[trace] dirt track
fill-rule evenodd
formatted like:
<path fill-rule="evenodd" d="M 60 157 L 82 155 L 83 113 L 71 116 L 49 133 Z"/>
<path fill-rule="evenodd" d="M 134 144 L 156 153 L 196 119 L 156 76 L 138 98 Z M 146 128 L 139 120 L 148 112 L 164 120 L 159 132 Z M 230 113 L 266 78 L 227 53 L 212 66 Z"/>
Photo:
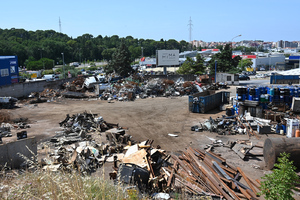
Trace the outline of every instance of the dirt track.
<path fill-rule="evenodd" d="M 36 136 L 37 140 L 40 141 L 55 135 L 55 131 L 61 130 L 58 123 L 64 119 L 67 114 L 72 114 L 81 113 L 85 111 L 97 114 L 103 117 L 105 121 L 112 123 L 119 123 L 120 126 L 128 127 L 130 136 L 131 134 L 134 140 L 139 141 L 143 141 L 149 139 L 154 140 L 153 146 L 160 145 L 163 150 L 170 152 L 176 152 L 184 150 L 188 146 L 195 148 L 203 149 L 208 144 L 213 143 L 208 137 L 222 140 L 225 144 L 228 140 L 249 139 L 247 135 L 242 135 L 220 136 L 216 133 L 202 132 L 194 132 L 190 130 L 192 125 L 198 125 L 199 122 L 203 122 L 210 117 L 215 118 L 226 113 L 215 110 L 206 114 L 189 113 L 188 108 L 188 96 L 183 97 L 169 98 L 160 97 L 158 98 L 138 99 L 133 102 L 121 102 L 107 103 L 109 102 L 94 99 L 86 100 L 60 99 L 52 102 L 33 105 L 19 104 L 20 108 L 9 110 L 1 110 L 10 113 L 11 118 L 15 118 L 19 117 L 28 118 L 31 122 L 31 128 L 27 130 L 29 136 Z M 259 165 L 262 169 L 264 164 L 263 157 L 256 158 L 255 160 L 243 161 L 230 149 L 223 147 L 218 147 L 214 150 L 221 154 L 228 162 L 245 170 L 246 173 L 253 176 L 253 178 L 258 178 L 262 176 L 264 171 L 259 169 L 254 169 L 253 164 Z M 4 138 L 4 142 L 11 140 L 15 140 L 15 133 L 13 138 Z M 179 136 L 175 137 L 168 136 L 168 132 Z M 257 141 L 254 137 L 251 140 Z M 263 137 L 260 141 L 264 141 Z"/>

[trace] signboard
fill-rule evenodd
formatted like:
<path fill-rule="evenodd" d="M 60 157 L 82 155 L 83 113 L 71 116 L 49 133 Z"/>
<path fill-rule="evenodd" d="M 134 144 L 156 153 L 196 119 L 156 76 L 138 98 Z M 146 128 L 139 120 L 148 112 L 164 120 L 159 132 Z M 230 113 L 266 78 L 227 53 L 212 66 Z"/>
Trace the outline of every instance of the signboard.
<path fill-rule="evenodd" d="M 32 75 L 31 73 L 31 77 L 32 79 L 37 78 L 37 73 L 33 73 Z"/>
<path fill-rule="evenodd" d="M 179 50 L 157 50 L 156 54 L 156 58 L 157 66 L 166 66 L 179 65 Z"/>

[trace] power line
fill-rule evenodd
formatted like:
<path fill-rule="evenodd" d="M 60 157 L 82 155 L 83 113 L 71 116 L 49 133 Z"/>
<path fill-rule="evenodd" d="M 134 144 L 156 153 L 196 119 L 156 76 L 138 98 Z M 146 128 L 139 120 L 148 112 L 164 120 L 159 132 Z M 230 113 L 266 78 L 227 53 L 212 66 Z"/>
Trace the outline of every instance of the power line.
<path fill-rule="evenodd" d="M 62 32 L 61 29 L 61 21 L 59 16 L 59 28 L 60 34 Z"/>
<path fill-rule="evenodd" d="M 189 40 L 191 43 L 192 39 L 192 25 L 193 27 L 192 21 L 190 16 L 189 25 L 188 23 L 189 29 Z"/>

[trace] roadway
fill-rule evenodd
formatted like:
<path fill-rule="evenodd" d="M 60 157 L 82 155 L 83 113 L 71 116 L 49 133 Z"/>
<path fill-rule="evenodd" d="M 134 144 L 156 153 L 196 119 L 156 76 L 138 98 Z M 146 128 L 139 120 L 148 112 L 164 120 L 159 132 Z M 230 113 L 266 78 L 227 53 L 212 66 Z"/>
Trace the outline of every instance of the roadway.
<path fill-rule="evenodd" d="M 255 78 L 252 76 L 250 76 L 250 80 L 240 81 L 239 80 L 239 85 L 242 86 L 248 86 L 252 85 L 253 86 L 266 85 L 270 85 L 270 79 L 269 77 L 263 78 Z"/>

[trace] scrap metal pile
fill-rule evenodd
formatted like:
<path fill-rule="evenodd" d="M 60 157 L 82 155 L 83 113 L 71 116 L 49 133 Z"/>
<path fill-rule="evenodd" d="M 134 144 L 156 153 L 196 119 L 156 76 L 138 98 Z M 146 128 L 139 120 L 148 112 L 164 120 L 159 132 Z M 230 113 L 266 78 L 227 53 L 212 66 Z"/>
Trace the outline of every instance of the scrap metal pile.
<path fill-rule="evenodd" d="M 263 119 L 251 116 L 250 113 L 246 113 L 246 115 L 242 116 L 226 116 L 224 115 L 215 119 L 210 118 L 203 123 L 191 127 L 191 130 L 196 132 L 205 131 L 215 132 L 219 134 L 220 135 L 229 135 L 244 134 L 248 134 L 250 138 L 250 136 L 255 136 L 258 140 L 259 138 L 257 134 L 261 134 L 270 133 L 274 131 L 275 132 L 277 127 L 277 123 L 271 123 L 271 120 Z"/>
<path fill-rule="evenodd" d="M 105 90 L 101 95 L 101 99 L 106 100 L 117 100 L 121 101 L 128 100 L 133 100 L 137 98 L 143 99 L 149 97 L 162 97 L 177 96 L 190 95 L 195 93 L 202 92 L 208 90 L 216 90 L 220 88 L 224 88 L 224 85 L 220 84 L 206 84 L 200 83 L 196 81 L 186 81 L 182 78 L 180 78 L 176 81 L 171 80 L 167 79 L 153 78 L 154 79 L 145 80 L 141 82 L 135 80 L 131 79 L 122 79 L 115 83 L 111 85 L 111 87 L 105 89 Z"/>
<path fill-rule="evenodd" d="M 142 192 L 147 192 L 148 194 L 159 193 L 165 193 L 169 194 L 180 193 L 184 193 L 191 196 L 209 196 L 215 199 L 237 199 L 241 198 L 256 199 L 256 195 L 260 187 L 259 181 L 254 181 L 249 177 L 238 167 L 236 168 L 228 164 L 225 159 L 210 151 L 203 151 L 196 149 L 189 148 L 180 155 L 168 155 L 162 150 L 151 146 L 152 141 L 146 141 L 142 143 L 130 146 L 124 156 L 120 161 L 119 167 L 115 164 L 113 168 L 115 170 L 111 175 L 115 180 L 126 185 L 134 185 Z M 240 182 L 243 178 L 246 184 Z"/>
<path fill-rule="evenodd" d="M 1 142 L 2 144 L 2 138 L 5 137 L 12 137 L 12 130 L 16 130 L 17 139 L 19 140 L 20 139 L 27 138 L 27 131 L 23 129 L 31 128 L 30 127 L 30 125 L 28 123 L 28 119 L 26 118 L 17 118 L 9 121 L 12 121 L 10 122 L 1 122 L 2 121 L 4 120 L 0 119 L 0 144 Z"/>
<path fill-rule="evenodd" d="M 67 98 L 74 98 L 78 99 L 89 98 L 99 98 L 102 100 L 108 100 L 109 102 L 113 100 L 122 101 L 133 101 L 138 98 L 143 99 L 149 97 L 161 97 L 178 96 L 189 95 L 210 90 L 217 90 L 223 88 L 227 88 L 226 84 L 219 83 L 215 84 L 215 83 L 210 84 L 206 76 L 201 76 L 194 81 L 186 81 L 182 78 L 180 78 L 175 81 L 169 79 L 153 78 L 146 79 L 140 75 L 133 75 L 127 78 L 115 77 L 114 78 L 97 75 L 88 77 L 79 76 L 71 82 L 66 82 L 62 84 L 60 89 L 51 89 L 47 88 L 41 92 L 33 92 L 29 95 L 29 99 L 22 100 L 22 103 L 27 103 L 32 104 L 55 101 L 62 97 Z M 14 99 L 10 99 L 11 103 Z M 8 104 L 12 106 L 12 103 Z"/>
<path fill-rule="evenodd" d="M 67 115 L 65 119 L 59 123 L 63 130 L 47 142 L 44 142 L 39 145 L 39 150 L 48 153 L 48 157 L 42 158 L 40 163 L 43 169 L 53 171 L 61 170 L 66 171 L 78 171 L 84 174 L 90 174 L 107 164 L 111 164 L 113 171 L 108 175 L 118 183 L 135 187 L 142 193 L 149 195 L 156 193 L 166 193 L 171 195 L 178 192 L 193 196 L 208 196 L 216 198 L 237 199 L 237 197 L 255 198 L 259 184 L 245 175 L 241 169 L 233 167 L 226 163 L 226 160 L 209 150 L 205 151 L 189 148 L 180 155 L 173 155 L 167 154 L 160 146 L 152 147 L 153 140 L 136 143 L 128 133 L 126 127 L 121 127 L 117 124 L 107 123 L 102 117 L 95 114 L 85 112 L 72 115 Z M 248 185 L 240 182 L 240 178 L 244 178 Z"/>
<path fill-rule="evenodd" d="M 19 100 L 13 97 L 0 97 L 0 109 L 3 108 L 14 108 L 16 103 L 16 102 Z"/>
<path fill-rule="evenodd" d="M 85 113 L 80 113 L 70 116 L 68 113 L 64 120 L 59 123 L 64 130 L 60 132 L 48 142 L 44 142 L 39 145 L 39 149 L 45 149 L 50 148 L 50 153 L 48 158 L 43 158 L 41 162 L 43 169 L 52 171 L 61 170 L 65 170 L 69 171 L 74 170 L 78 170 L 83 173 L 90 173 L 94 172 L 106 162 L 108 161 L 112 161 L 116 152 L 122 152 L 125 145 L 129 142 L 134 143 L 131 139 L 131 136 L 125 133 L 125 129 L 116 124 L 108 123 L 100 115 L 99 117 L 95 114 L 84 112 Z M 100 137 L 96 141 L 96 137 Z"/>

